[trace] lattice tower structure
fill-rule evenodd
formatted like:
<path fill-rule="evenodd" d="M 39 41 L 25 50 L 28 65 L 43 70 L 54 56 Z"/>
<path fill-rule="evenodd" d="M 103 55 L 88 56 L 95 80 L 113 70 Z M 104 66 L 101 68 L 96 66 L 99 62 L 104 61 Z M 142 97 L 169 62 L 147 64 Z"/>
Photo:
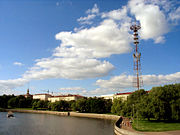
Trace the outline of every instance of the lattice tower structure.
<path fill-rule="evenodd" d="M 139 42 L 138 35 L 138 30 L 141 28 L 140 25 L 137 25 L 135 24 L 131 26 L 130 29 L 134 32 L 133 34 L 134 42 L 135 48 L 134 46 L 134 51 L 133 56 L 134 62 L 133 67 L 134 65 L 133 70 L 134 68 L 133 84 L 134 87 L 137 88 L 138 91 L 143 85 L 143 83 L 141 71 L 141 63 L 140 61 L 141 57 L 141 53 L 139 51 L 138 46 Z"/>

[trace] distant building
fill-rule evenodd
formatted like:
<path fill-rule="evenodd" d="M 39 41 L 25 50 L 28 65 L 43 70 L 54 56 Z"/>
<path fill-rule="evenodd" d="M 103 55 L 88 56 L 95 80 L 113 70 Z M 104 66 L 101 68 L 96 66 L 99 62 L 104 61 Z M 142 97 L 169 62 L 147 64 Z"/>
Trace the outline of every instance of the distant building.
<path fill-rule="evenodd" d="M 64 100 L 66 101 L 70 101 L 74 100 L 75 101 L 81 98 L 83 98 L 83 96 L 79 95 L 74 95 L 68 94 L 70 95 L 65 95 L 53 96 L 48 98 L 48 101 L 53 102 Z"/>
<path fill-rule="evenodd" d="M 31 97 L 32 99 L 33 96 L 29 93 L 29 89 L 27 89 L 27 93 L 23 96 L 26 98 Z"/>
<path fill-rule="evenodd" d="M 99 96 L 105 99 L 111 99 L 113 102 L 114 96 L 114 94 L 108 94 L 110 95 L 105 95 Z"/>
<path fill-rule="evenodd" d="M 127 92 L 125 93 L 116 93 L 114 96 L 114 98 L 122 98 L 122 100 L 127 100 L 127 97 L 134 92 Z"/>
<path fill-rule="evenodd" d="M 122 98 L 122 100 L 127 100 L 127 97 L 134 92 L 128 92 L 124 93 L 117 93 L 115 94 L 103 95 L 99 97 L 103 97 L 105 99 L 111 99 L 112 101 L 116 98 Z"/>
<path fill-rule="evenodd" d="M 35 94 L 34 96 L 33 94 L 33 99 L 38 99 L 47 101 L 49 99 L 47 98 L 53 97 L 49 94 Z"/>

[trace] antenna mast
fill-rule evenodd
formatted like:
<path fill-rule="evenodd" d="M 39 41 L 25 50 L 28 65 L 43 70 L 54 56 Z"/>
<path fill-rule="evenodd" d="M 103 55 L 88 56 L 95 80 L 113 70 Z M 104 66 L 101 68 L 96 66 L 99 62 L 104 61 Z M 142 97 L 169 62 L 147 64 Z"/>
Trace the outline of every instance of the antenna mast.
<path fill-rule="evenodd" d="M 134 40 L 134 44 L 135 46 L 133 55 L 134 63 L 134 70 L 133 85 L 134 87 L 138 89 L 137 90 L 141 89 L 139 88 L 142 87 L 143 84 L 141 74 L 141 64 L 140 62 L 141 54 L 138 50 L 138 43 L 139 45 L 138 36 L 138 30 L 141 28 L 139 24 L 138 26 L 136 23 L 129 28 L 134 32 L 133 34 Z"/>

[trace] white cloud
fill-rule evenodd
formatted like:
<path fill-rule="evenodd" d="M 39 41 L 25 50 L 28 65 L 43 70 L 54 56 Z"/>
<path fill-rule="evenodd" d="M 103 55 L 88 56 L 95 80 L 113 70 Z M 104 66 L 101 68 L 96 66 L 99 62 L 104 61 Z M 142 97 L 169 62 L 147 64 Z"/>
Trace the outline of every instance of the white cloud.
<path fill-rule="evenodd" d="M 88 15 L 85 17 L 81 17 L 78 19 L 76 20 L 79 22 L 81 23 L 79 24 L 89 24 L 89 25 L 93 23 L 91 20 L 95 18 L 99 12 L 99 10 L 96 3 L 95 5 L 94 3 L 94 7 L 92 9 L 88 9 L 86 12 Z"/>
<path fill-rule="evenodd" d="M 95 90 L 87 91 L 88 92 L 82 94 L 86 95 L 97 96 L 111 94 L 122 92 L 124 91 L 124 89 L 120 89 L 122 90 L 118 89 L 104 88 L 96 88 Z"/>
<path fill-rule="evenodd" d="M 88 29 L 83 29 L 75 33 L 69 32 L 61 32 L 55 35 L 57 40 L 61 40 L 61 46 L 57 48 L 56 49 L 54 56 L 69 57 L 76 56 L 79 57 L 86 57 L 99 58 L 108 57 L 113 54 L 120 54 L 129 52 L 131 49 L 130 42 L 131 40 L 130 35 L 127 31 L 126 27 L 129 27 L 124 25 L 122 27 L 118 27 L 118 26 L 113 20 L 107 19 L 109 20 L 104 20 L 100 25 L 96 27 L 92 27 Z"/>
<path fill-rule="evenodd" d="M 174 24 L 178 24 L 178 22 L 180 19 L 180 7 L 177 8 L 177 9 L 172 12 L 169 13 L 169 17 L 171 21 L 172 20 L 174 22 L 176 23 Z"/>
<path fill-rule="evenodd" d="M 83 26 L 74 29 L 74 32 L 61 32 L 56 34 L 56 39 L 61 41 L 61 43 L 54 51 L 51 57 L 47 58 L 43 58 L 36 61 L 35 65 L 23 74 L 22 78 L 11 80 L 0 80 L 0 87 L 6 89 L 10 89 L 24 85 L 27 82 L 31 80 L 38 79 L 38 80 L 52 78 L 79 79 L 93 78 L 105 76 L 109 74 L 114 68 L 112 64 L 107 61 L 101 61 L 100 57 L 101 58 L 105 58 L 109 57 L 114 54 L 121 54 L 130 52 L 132 49 L 130 43 L 132 43 L 132 37 L 130 33 L 129 35 L 130 29 L 129 28 L 132 23 L 132 18 L 135 17 L 141 23 L 141 27 L 140 33 L 141 39 L 153 39 L 155 43 L 161 43 L 165 42 L 165 34 L 171 30 L 167 28 L 171 25 L 169 20 L 174 21 L 178 21 L 180 18 L 179 14 L 180 8 L 173 8 L 171 3 L 164 0 L 160 1 L 152 0 L 147 1 L 145 0 L 132 0 L 127 3 L 129 4 L 119 9 L 114 10 L 107 12 L 99 13 L 99 9 L 96 3 L 93 8 L 86 10 L 87 16 L 81 17 L 77 20 L 82 24 L 92 24 L 92 20 L 97 17 L 101 17 L 101 22 L 87 28 Z M 91 91 L 83 90 L 82 89 L 82 93 L 97 94 L 101 92 L 103 94 L 109 93 L 109 91 L 115 91 L 118 89 L 122 89 L 127 88 L 132 86 L 132 76 L 121 75 L 119 76 L 115 76 L 108 80 L 104 80 L 98 79 L 96 84 L 101 87 Z M 143 75 L 144 85 L 158 85 L 175 81 L 179 81 L 179 72 L 174 74 L 168 75 Z M 14 65 L 22 66 L 23 64 L 19 62 L 15 62 Z M 56 3 L 57 7 L 60 4 Z M 168 11 L 169 15 L 166 15 Z"/>
<path fill-rule="evenodd" d="M 13 64 L 18 66 L 22 66 L 25 65 L 20 62 L 14 62 Z"/>
<path fill-rule="evenodd" d="M 131 20 L 131 19 L 128 15 L 127 16 L 128 12 L 127 6 L 125 6 L 120 9 L 114 10 L 107 12 L 102 13 L 101 17 L 104 18 L 110 18 L 114 20 L 121 20 L 122 21 L 123 20 L 127 22 L 130 22 Z"/>
<path fill-rule="evenodd" d="M 24 84 L 28 82 L 28 80 L 27 79 L 19 78 L 18 79 L 14 79 L 4 80 L 0 80 L 0 89 L 3 90 L 9 90 L 13 89 L 17 87 L 23 86 Z"/>
<path fill-rule="evenodd" d="M 51 58 L 47 59 L 44 59 L 40 60 L 36 63 L 34 67 L 33 67 L 23 75 L 24 78 L 29 79 L 39 79 L 37 80 L 52 78 L 56 78 L 75 79 L 83 79 L 90 78 L 101 77 L 106 75 L 114 68 L 113 65 L 106 61 L 104 61 L 102 62 L 95 59 L 74 58 L 57 58 L 49 59 Z"/>
<path fill-rule="evenodd" d="M 93 22 L 89 20 L 92 20 L 93 19 L 97 16 L 93 14 L 91 14 L 86 17 L 81 17 L 78 19 L 76 20 L 82 24 L 92 24 Z"/>
<path fill-rule="evenodd" d="M 161 37 L 169 31 L 169 29 L 167 19 L 164 12 L 162 10 L 161 11 L 159 6 L 152 3 L 147 3 L 149 4 L 144 3 L 147 1 L 143 0 L 131 0 L 128 5 L 132 14 L 136 16 L 135 17 L 139 22 L 140 20 L 141 27 L 140 34 L 142 39 L 157 39 L 157 37 Z"/>
<path fill-rule="evenodd" d="M 91 9 L 89 9 L 85 12 L 88 14 L 95 14 L 99 13 L 99 7 L 98 9 L 97 4 L 94 4 L 93 8 Z"/>
<path fill-rule="evenodd" d="M 111 78 L 108 80 L 102 80 L 100 79 L 96 81 L 96 85 L 97 85 L 102 88 L 109 89 L 107 88 L 116 89 L 120 89 L 131 88 L 133 83 L 132 84 L 133 78 L 133 76 L 131 75 L 123 75 L 125 74 L 119 76 L 115 76 Z M 163 75 L 142 75 L 143 81 L 144 86 L 151 86 L 167 84 L 172 83 L 176 83 L 180 82 L 180 72 L 177 72 L 173 74 Z"/>
<path fill-rule="evenodd" d="M 155 38 L 155 41 L 153 42 L 158 43 L 164 43 L 165 42 L 165 38 L 162 36 Z"/>
<path fill-rule="evenodd" d="M 69 91 L 83 91 L 87 89 L 80 87 L 64 87 L 66 88 L 61 88 L 58 90 Z"/>
<path fill-rule="evenodd" d="M 84 88 L 80 87 L 67 87 L 65 88 L 60 88 L 59 91 L 60 89 L 60 94 L 76 94 L 81 95 L 85 95 L 89 92 Z"/>
<path fill-rule="evenodd" d="M 4 95 L 10 95 L 15 94 L 13 95 L 18 95 L 25 94 L 20 91 L 11 89 L 1 89 L 0 91 L 0 95 L 6 94 Z"/>

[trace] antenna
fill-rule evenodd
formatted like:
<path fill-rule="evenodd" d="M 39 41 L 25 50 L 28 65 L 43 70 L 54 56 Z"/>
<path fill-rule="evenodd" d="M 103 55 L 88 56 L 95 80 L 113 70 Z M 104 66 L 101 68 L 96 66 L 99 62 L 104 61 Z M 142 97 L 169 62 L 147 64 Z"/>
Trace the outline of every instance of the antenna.
<path fill-rule="evenodd" d="M 142 87 L 143 84 L 141 74 L 141 64 L 140 62 L 141 54 L 138 50 L 138 43 L 139 45 L 138 36 L 138 30 L 141 29 L 141 26 L 136 24 L 136 21 L 135 24 L 130 27 L 130 28 L 134 33 L 133 32 L 134 40 L 134 44 L 135 46 L 133 56 L 134 62 L 134 66 L 133 70 L 134 69 L 133 84 L 134 87 L 138 89 L 137 90 L 141 89 L 139 88 Z"/>

